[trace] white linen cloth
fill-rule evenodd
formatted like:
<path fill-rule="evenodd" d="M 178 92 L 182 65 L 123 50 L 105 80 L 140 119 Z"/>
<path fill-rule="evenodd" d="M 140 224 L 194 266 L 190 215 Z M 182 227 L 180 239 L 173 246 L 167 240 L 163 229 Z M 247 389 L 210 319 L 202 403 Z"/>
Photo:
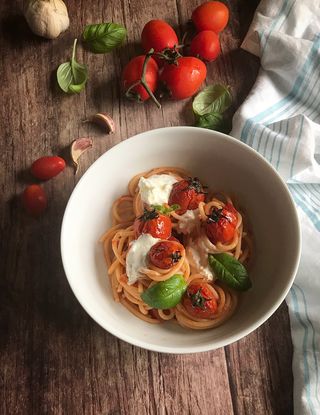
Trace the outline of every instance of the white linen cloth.
<path fill-rule="evenodd" d="M 320 415 L 320 163 L 320 0 L 263 0 L 259 5 L 250 28 L 241 47 L 261 58 L 261 67 L 257 80 L 247 99 L 234 116 L 231 135 L 246 143 L 262 154 L 277 170 L 286 182 L 296 203 L 300 220 L 302 235 L 302 254 L 300 266 L 293 286 L 286 299 L 289 310 L 292 337 L 294 352 L 292 365 L 294 378 L 294 415 L 310 414 Z"/>

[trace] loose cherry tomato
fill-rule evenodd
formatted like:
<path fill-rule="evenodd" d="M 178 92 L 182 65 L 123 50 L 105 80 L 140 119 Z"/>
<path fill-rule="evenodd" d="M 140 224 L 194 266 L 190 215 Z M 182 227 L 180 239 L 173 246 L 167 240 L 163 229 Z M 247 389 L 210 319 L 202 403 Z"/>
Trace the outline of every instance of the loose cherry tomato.
<path fill-rule="evenodd" d="M 210 62 L 216 59 L 219 55 L 221 51 L 220 46 L 219 38 L 217 34 L 212 31 L 206 30 L 199 33 L 192 39 L 190 47 L 190 51 L 191 55 L 198 57 L 206 61 Z"/>
<path fill-rule="evenodd" d="M 173 28 L 169 24 L 162 20 L 150 20 L 144 27 L 141 36 L 141 42 L 145 53 L 149 52 L 152 47 L 155 52 L 160 52 L 167 48 L 173 48 L 178 45 L 178 38 Z"/>
<path fill-rule="evenodd" d="M 228 22 L 229 18 L 229 10 L 226 5 L 218 1 L 209 1 L 199 6 L 193 11 L 192 16 L 192 20 L 198 31 L 210 30 L 218 33 L 222 31 L 226 26 Z"/>
<path fill-rule="evenodd" d="M 193 210 L 197 208 L 200 202 L 205 201 L 205 194 L 202 186 L 198 178 L 188 178 L 190 179 L 183 180 L 176 182 L 173 186 L 170 194 L 168 204 L 170 205 L 177 204 L 181 207 L 177 212 L 178 214 L 182 214 L 189 210 Z"/>
<path fill-rule="evenodd" d="M 190 315 L 195 317 L 200 318 L 210 319 L 215 317 L 216 311 L 218 306 L 217 301 L 209 287 L 209 284 L 205 283 L 195 283 L 189 285 L 185 294 L 182 300 L 182 304 Z"/>
<path fill-rule="evenodd" d="M 34 184 L 28 186 L 24 191 L 22 195 L 22 202 L 25 209 L 30 215 L 35 216 L 40 216 L 45 210 L 47 206 L 47 198 L 43 188 L 38 185 Z"/>
<path fill-rule="evenodd" d="M 171 221 L 169 217 L 154 210 L 146 210 L 145 208 L 144 214 L 136 219 L 134 223 L 134 229 L 136 238 L 142 234 L 147 233 L 154 237 L 154 238 L 167 239 L 171 236 L 172 225 Z"/>
<path fill-rule="evenodd" d="M 237 212 L 235 208 L 230 204 L 226 204 L 223 209 L 213 208 L 206 222 L 205 227 L 206 234 L 211 242 L 215 244 L 218 242 L 225 243 L 229 243 L 234 237 L 236 227 L 238 219 L 237 218 Z"/>
<path fill-rule="evenodd" d="M 137 101 L 141 102 L 145 101 L 150 98 L 149 94 L 143 86 L 139 84 L 134 87 L 127 93 L 128 89 L 134 84 L 138 82 L 142 78 L 143 67 L 145 59 L 145 55 L 141 55 L 132 59 L 125 67 L 122 74 L 122 85 L 123 89 L 128 97 Z M 145 81 L 147 85 L 150 89 L 153 94 L 157 88 L 158 82 L 158 66 L 155 60 L 151 57 L 147 64 L 145 76 Z"/>
<path fill-rule="evenodd" d="M 168 269 L 172 267 L 179 262 L 182 257 L 181 253 L 182 253 L 184 249 L 182 245 L 178 242 L 171 240 L 167 240 L 165 241 L 161 241 L 152 246 L 148 254 L 149 260 L 153 265 L 159 268 L 164 269 Z"/>
<path fill-rule="evenodd" d="M 193 57 L 181 57 L 177 59 L 176 64 L 166 63 L 160 76 L 160 79 L 170 94 L 171 98 L 177 100 L 185 99 L 194 95 L 198 90 L 205 79 L 207 72 L 205 64 L 200 59 Z"/>
<path fill-rule="evenodd" d="M 43 180 L 47 180 L 52 178 L 57 175 L 64 170 L 66 164 L 64 159 L 60 157 L 56 156 L 45 156 L 47 157 L 42 157 L 38 159 L 32 164 L 31 168 L 31 172 L 34 177 Z"/>

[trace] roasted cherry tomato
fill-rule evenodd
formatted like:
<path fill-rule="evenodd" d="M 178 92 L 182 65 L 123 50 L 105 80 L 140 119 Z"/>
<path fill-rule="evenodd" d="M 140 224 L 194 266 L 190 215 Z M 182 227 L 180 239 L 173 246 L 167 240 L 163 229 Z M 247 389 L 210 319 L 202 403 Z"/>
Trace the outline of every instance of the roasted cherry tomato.
<path fill-rule="evenodd" d="M 148 256 L 151 263 L 155 266 L 162 269 L 167 269 L 172 268 L 175 264 L 179 262 L 182 257 L 182 253 L 184 249 L 182 245 L 178 242 L 171 240 L 167 240 L 165 241 L 161 241 L 152 246 L 149 252 Z"/>
<path fill-rule="evenodd" d="M 205 79 L 207 72 L 205 64 L 200 59 L 193 57 L 181 57 L 177 59 L 176 64 L 170 63 L 166 63 L 160 76 L 160 80 L 167 90 L 171 98 L 177 100 L 182 100 L 192 96 L 196 93 Z"/>
<path fill-rule="evenodd" d="M 149 94 L 143 86 L 139 84 L 134 87 L 129 91 L 128 90 L 131 86 L 139 81 L 142 77 L 143 67 L 145 59 L 145 55 L 141 55 L 132 59 L 125 67 L 122 74 L 122 87 L 125 92 L 127 97 L 133 99 L 137 101 L 142 102 L 150 98 Z M 145 81 L 147 85 L 150 89 L 153 94 L 157 88 L 158 82 L 158 66 L 155 60 L 151 57 L 147 64 L 145 76 Z"/>
<path fill-rule="evenodd" d="M 205 224 L 205 230 L 208 237 L 210 241 L 214 244 L 218 242 L 223 243 L 229 243 L 234 237 L 235 232 L 238 219 L 237 218 L 237 212 L 235 208 L 230 204 L 226 204 L 223 209 L 213 208 Z"/>
<path fill-rule="evenodd" d="M 141 36 L 141 41 L 143 49 L 147 54 L 152 47 L 155 52 L 160 52 L 167 48 L 173 48 L 179 44 L 178 39 L 176 34 L 173 28 L 169 24 L 162 20 L 150 20 L 144 27 Z"/>
<path fill-rule="evenodd" d="M 189 210 L 193 210 L 198 208 L 199 203 L 205 200 L 205 194 L 202 186 L 198 178 L 191 178 L 177 182 L 173 186 L 170 194 L 168 203 L 169 205 L 178 204 L 180 208 L 177 212 L 178 214 L 182 214 Z"/>
<path fill-rule="evenodd" d="M 172 235 L 167 239 L 170 241 L 174 241 L 180 243 L 180 240 L 176 237 Z"/>
<path fill-rule="evenodd" d="M 154 238 L 167 239 L 171 236 L 172 224 L 169 216 L 160 213 L 155 210 L 149 210 L 145 209 L 144 214 L 136 219 L 134 223 L 134 229 L 136 238 L 142 234 L 147 233 L 154 237 Z"/>
<path fill-rule="evenodd" d="M 38 185 L 34 184 L 28 186 L 24 191 L 22 195 L 22 202 L 25 209 L 30 215 L 35 216 L 40 216 L 45 210 L 47 206 L 47 198 L 43 188 Z"/>
<path fill-rule="evenodd" d="M 207 319 L 214 318 L 218 306 L 217 301 L 209 287 L 209 284 L 205 283 L 195 283 L 189 285 L 185 294 L 182 300 L 182 304 L 190 315 L 199 318 L 203 318 Z"/>
<path fill-rule="evenodd" d="M 229 18 L 229 10 L 226 5 L 218 1 L 209 1 L 199 6 L 193 11 L 192 16 L 192 20 L 198 31 L 210 30 L 218 33 L 222 31 L 226 26 L 228 22 Z"/>
<path fill-rule="evenodd" d="M 63 171 L 66 165 L 65 161 L 63 158 L 56 156 L 45 156 L 47 157 L 42 157 L 38 159 L 32 164 L 31 168 L 31 172 L 34 177 L 43 180 L 47 180 L 52 178 L 57 175 L 62 171 Z"/>
<path fill-rule="evenodd" d="M 219 38 L 217 34 L 212 31 L 206 30 L 199 33 L 192 39 L 190 47 L 190 54 L 206 61 L 210 62 L 216 59 L 219 55 L 221 51 L 220 46 Z"/>

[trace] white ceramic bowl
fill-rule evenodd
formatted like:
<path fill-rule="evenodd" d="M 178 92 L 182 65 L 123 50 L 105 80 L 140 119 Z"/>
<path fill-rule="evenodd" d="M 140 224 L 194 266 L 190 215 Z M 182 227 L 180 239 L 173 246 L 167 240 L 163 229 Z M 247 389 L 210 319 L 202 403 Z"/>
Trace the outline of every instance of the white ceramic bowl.
<path fill-rule="evenodd" d="M 64 268 L 72 290 L 83 307 L 94 320 L 112 334 L 132 344 L 155 351 L 173 353 L 186 353 L 206 351 L 230 344 L 251 332 L 271 316 L 284 299 L 294 279 L 300 256 L 300 233 L 298 220 L 294 204 L 287 188 L 274 169 L 256 152 L 246 145 L 224 134 L 194 127 L 170 127 L 145 132 L 120 143 L 100 157 L 86 172 L 72 193 L 64 215 L 61 236 L 61 249 Z M 121 305 L 114 302 L 109 285 L 104 258 L 98 239 L 110 225 L 110 209 L 113 201 L 120 195 L 125 193 L 129 179 L 139 172 L 163 165 L 183 167 L 199 177 L 213 189 L 222 189 L 235 195 L 247 214 L 253 229 L 255 244 L 255 259 L 250 274 L 254 287 L 244 294 L 234 316 L 219 328 L 203 331 L 195 331 L 184 329 L 173 323 L 157 325 L 151 325 L 135 317 Z"/>

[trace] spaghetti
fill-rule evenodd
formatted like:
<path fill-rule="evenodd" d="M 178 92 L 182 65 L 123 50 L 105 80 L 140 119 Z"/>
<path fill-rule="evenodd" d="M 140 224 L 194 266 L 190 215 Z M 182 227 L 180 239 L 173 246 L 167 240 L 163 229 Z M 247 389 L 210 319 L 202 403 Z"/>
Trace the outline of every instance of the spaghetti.
<path fill-rule="evenodd" d="M 179 239 L 178 244 L 181 248 L 178 256 L 169 268 L 158 267 L 146 257 L 145 262 L 139 269 L 139 277 L 135 280 L 130 280 L 127 269 L 128 253 L 137 238 L 136 222 L 144 213 L 146 207 L 150 208 L 142 197 L 139 185 L 141 177 L 148 179 L 156 175 L 168 175 L 174 178 L 178 184 L 190 179 L 190 175 L 184 169 L 169 167 L 160 167 L 139 174 L 133 177 L 128 184 L 128 194 L 121 196 L 112 205 L 112 216 L 113 226 L 99 239 L 102 243 L 114 300 L 119 302 L 133 314 L 144 321 L 155 324 L 171 320 L 186 328 L 198 330 L 211 328 L 219 326 L 233 314 L 236 308 L 239 294 L 231 288 L 214 278 L 207 262 L 208 253 L 226 253 L 232 256 L 243 264 L 247 264 L 252 254 L 252 241 L 242 214 L 234 208 L 233 202 L 229 196 L 223 194 L 205 195 L 206 200 L 199 201 L 195 209 L 185 212 L 170 209 L 167 202 L 161 207 L 170 218 L 172 226 L 172 230 Z M 142 300 L 141 296 L 147 289 L 160 282 L 166 281 L 176 274 L 182 275 L 188 287 L 205 285 L 210 295 L 203 300 L 214 302 L 215 308 L 210 316 L 197 315 L 183 300 L 173 307 L 166 309 L 152 307 Z M 232 239 L 225 242 L 213 241 L 204 230 L 204 224 L 208 222 L 213 212 L 217 212 L 224 218 L 223 212 L 229 205 L 233 208 L 236 223 Z M 161 242 L 163 238 L 157 238 Z M 187 219 L 192 216 L 193 220 Z"/>

